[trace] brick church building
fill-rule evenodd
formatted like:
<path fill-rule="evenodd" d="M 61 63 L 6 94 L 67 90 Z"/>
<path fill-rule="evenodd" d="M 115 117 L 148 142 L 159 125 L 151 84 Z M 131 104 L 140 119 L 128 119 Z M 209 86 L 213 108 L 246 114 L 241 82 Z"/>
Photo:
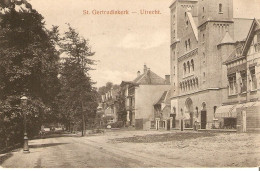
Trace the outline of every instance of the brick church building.
<path fill-rule="evenodd" d="M 214 116 L 217 110 L 229 97 L 229 81 L 227 75 L 228 69 L 225 63 L 236 48 L 245 44 L 253 19 L 233 18 L 233 0 L 176 0 L 170 5 L 171 17 L 171 43 L 170 47 L 171 53 L 170 61 L 171 71 L 171 114 L 175 128 L 193 128 L 194 122 L 198 123 L 200 129 L 210 129 L 224 125 L 223 118 Z"/>

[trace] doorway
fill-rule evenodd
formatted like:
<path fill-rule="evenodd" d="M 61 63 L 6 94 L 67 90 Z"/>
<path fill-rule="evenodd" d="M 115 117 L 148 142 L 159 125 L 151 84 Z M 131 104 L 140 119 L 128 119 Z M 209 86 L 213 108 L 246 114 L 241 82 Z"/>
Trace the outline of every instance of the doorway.
<path fill-rule="evenodd" d="M 207 112 L 205 111 L 201 111 L 201 129 L 206 129 L 207 119 Z"/>
<path fill-rule="evenodd" d="M 170 119 L 168 119 L 167 122 L 167 130 L 170 130 Z"/>
<path fill-rule="evenodd" d="M 183 119 L 181 119 L 181 131 L 183 131 Z"/>

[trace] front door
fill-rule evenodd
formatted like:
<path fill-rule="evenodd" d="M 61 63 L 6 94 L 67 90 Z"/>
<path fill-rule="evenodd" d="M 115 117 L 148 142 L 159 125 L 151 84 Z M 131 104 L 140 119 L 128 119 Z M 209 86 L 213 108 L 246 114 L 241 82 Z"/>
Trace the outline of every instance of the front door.
<path fill-rule="evenodd" d="M 168 118 L 167 123 L 167 130 L 170 130 L 170 120 Z"/>
<path fill-rule="evenodd" d="M 190 128 L 194 127 L 193 126 L 193 114 L 194 113 L 190 112 Z"/>
<path fill-rule="evenodd" d="M 176 114 L 173 114 L 172 117 L 173 118 L 172 121 L 172 128 L 175 128 L 176 126 Z"/>
<path fill-rule="evenodd" d="M 201 129 L 206 129 L 207 119 L 207 112 L 205 111 L 201 111 Z"/>
<path fill-rule="evenodd" d="M 183 119 L 181 119 L 181 131 L 183 131 Z"/>

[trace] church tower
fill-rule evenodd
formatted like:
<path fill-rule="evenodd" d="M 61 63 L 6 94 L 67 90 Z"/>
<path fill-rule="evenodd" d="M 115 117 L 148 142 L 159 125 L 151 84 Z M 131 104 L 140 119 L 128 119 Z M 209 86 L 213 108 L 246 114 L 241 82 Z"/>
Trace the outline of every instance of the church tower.
<path fill-rule="evenodd" d="M 198 46 L 198 52 L 200 60 L 200 81 L 201 89 L 217 88 L 221 88 L 221 72 L 220 72 L 223 62 L 221 58 L 218 58 L 218 52 L 217 45 L 221 43 L 226 34 L 229 34 L 231 38 L 234 38 L 233 10 L 233 0 L 199 0 L 198 7 L 198 37 L 199 41 Z"/>

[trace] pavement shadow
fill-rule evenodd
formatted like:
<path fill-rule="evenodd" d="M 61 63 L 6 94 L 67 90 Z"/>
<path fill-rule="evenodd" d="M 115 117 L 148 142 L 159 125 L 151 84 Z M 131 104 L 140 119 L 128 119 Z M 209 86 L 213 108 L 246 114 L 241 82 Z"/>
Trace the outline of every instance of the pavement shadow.
<path fill-rule="evenodd" d="M 65 133 L 61 133 L 59 134 L 55 133 L 52 133 L 48 134 L 40 136 L 39 135 L 32 138 L 33 139 L 48 139 L 52 138 L 67 137 L 79 137 L 79 136 L 75 134 Z"/>
<path fill-rule="evenodd" d="M 29 145 L 29 148 L 42 148 L 56 146 L 68 144 L 70 143 L 49 143 L 47 144 L 41 144 Z"/>
<path fill-rule="evenodd" d="M 5 161 L 14 155 L 11 153 L 6 153 L 8 154 L 1 155 L 0 158 L 0 167 L 4 162 Z"/>

